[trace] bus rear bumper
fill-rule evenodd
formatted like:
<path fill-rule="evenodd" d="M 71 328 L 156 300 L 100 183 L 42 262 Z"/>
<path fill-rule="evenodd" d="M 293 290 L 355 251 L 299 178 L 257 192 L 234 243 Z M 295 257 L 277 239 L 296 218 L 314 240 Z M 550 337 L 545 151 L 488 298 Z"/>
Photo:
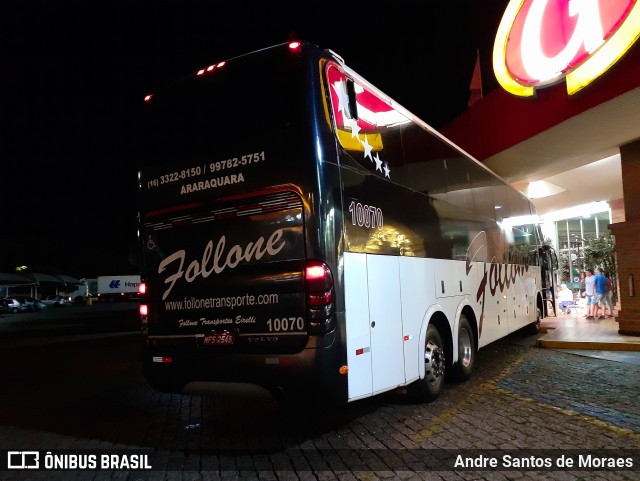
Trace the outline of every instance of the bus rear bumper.
<path fill-rule="evenodd" d="M 295 354 L 237 354 L 233 353 L 173 350 L 168 347 L 157 346 L 145 349 L 144 368 L 145 376 L 150 386 L 157 390 L 165 392 L 248 398 L 277 399 L 297 397 L 301 393 L 308 395 L 316 394 L 325 397 L 333 397 L 339 402 L 346 400 L 347 384 L 346 376 L 338 373 L 339 363 L 336 354 L 336 342 L 331 342 L 323 347 L 307 347 Z M 323 336 L 327 342 L 334 334 Z"/>

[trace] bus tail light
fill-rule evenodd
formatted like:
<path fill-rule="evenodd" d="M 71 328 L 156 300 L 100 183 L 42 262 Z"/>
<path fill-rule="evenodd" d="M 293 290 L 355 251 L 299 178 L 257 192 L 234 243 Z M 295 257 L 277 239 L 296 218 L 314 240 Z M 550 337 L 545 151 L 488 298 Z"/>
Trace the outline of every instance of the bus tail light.
<path fill-rule="evenodd" d="M 147 304 L 140 304 L 139 308 L 140 320 L 141 324 L 140 325 L 143 330 L 147 328 L 148 326 L 148 312 L 149 312 Z"/>
<path fill-rule="evenodd" d="M 141 298 L 141 303 L 139 307 L 139 311 L 141 323 L 141 327 L 144 331 L 148 326 L 148 316 L 149 312 L 148 305 L 144 303 L 144 299 L 146 292 L 146 282 L 140 282 L 138 289 L 138 293 Z"/>
<path fill-rule="evenodd" d="M 308 261 L 305 267 L 305 281 L 308 329 L 309 334 L 323 334 L 331 331 L 335 326 L 335 294 L 332 275 L 328 266 L 320 261 Z"/>
<path fill-rule="evenodd" d="M 307 304 L 314 307 L 327 305 L 333 302 L 333 298 L 332 291 L 326 291 L 318 294 L 312 293 L 307 294 Z"/>

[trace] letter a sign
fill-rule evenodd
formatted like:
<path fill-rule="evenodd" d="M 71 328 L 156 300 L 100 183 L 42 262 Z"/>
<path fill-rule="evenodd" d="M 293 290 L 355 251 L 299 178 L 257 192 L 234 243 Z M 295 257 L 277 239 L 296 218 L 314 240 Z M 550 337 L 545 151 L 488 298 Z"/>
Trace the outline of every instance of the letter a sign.
<path fill-rule="evenodd" d="M 640 36 L 640 0 L 511 0 L 502 18 L 494 44 L 493 65 L 497 79 L 504 89 L 517 96 L 532 96 L 536 88 L 552 85 L 566 78 L 568 94 L 573 94 L 587 85 L 613 65 L 633 44 Z"/>

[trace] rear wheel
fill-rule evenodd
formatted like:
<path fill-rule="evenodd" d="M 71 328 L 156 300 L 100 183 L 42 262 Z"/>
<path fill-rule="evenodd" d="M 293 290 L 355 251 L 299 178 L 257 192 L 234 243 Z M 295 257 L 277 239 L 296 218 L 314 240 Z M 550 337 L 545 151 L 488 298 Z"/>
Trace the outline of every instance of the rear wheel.
<path fill-rule="evenodd" d="M 430 402 L 435 400 L 439 395 L 443 387 L 446 364 L 444 348 L 441 336 L 437 328 L 431 323 L 427 329 L 423 354 L 425 366 L 425 373 L 423 378 L 417 380 L 409 386 L 412 395 L 418 402 Z"/>
<path fill-rule="evenodd" d="M 471 376 L 475 359 L 476 348 L 474 334 L 469 322 L 464 314 L 462 314 L 459 321 L 458 338 L 458 360 L 453 367 L 452 372 L 453 378 L 457 381 L 465 381 Z"/>

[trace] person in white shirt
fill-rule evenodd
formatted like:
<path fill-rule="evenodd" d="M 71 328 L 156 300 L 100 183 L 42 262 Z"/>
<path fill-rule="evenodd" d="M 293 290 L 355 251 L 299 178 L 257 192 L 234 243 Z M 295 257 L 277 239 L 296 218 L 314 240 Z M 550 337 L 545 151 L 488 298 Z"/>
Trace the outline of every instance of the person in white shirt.
<path fill-rule="evenodd" d="M 573 292 L 567 288 L 567 284 L 561 284 L 558 292 L 557 299 L 559 303 L 559 307 L 561 311 L 564 311 L 566 308 L 574 303 L 574 299 Z"/>
<path fill-rule="evenodd" d="M 584 280 L 585 286 L 586 297 L 587 305 L 587 313 L 586 318 L 590 320 L 594 319 L 593 313 L 595 309 L 595 304 L 597 303 L 595 294 L 595 277 L 591 269 L 587 269 L 585 272 L 586 275 Z"/>

